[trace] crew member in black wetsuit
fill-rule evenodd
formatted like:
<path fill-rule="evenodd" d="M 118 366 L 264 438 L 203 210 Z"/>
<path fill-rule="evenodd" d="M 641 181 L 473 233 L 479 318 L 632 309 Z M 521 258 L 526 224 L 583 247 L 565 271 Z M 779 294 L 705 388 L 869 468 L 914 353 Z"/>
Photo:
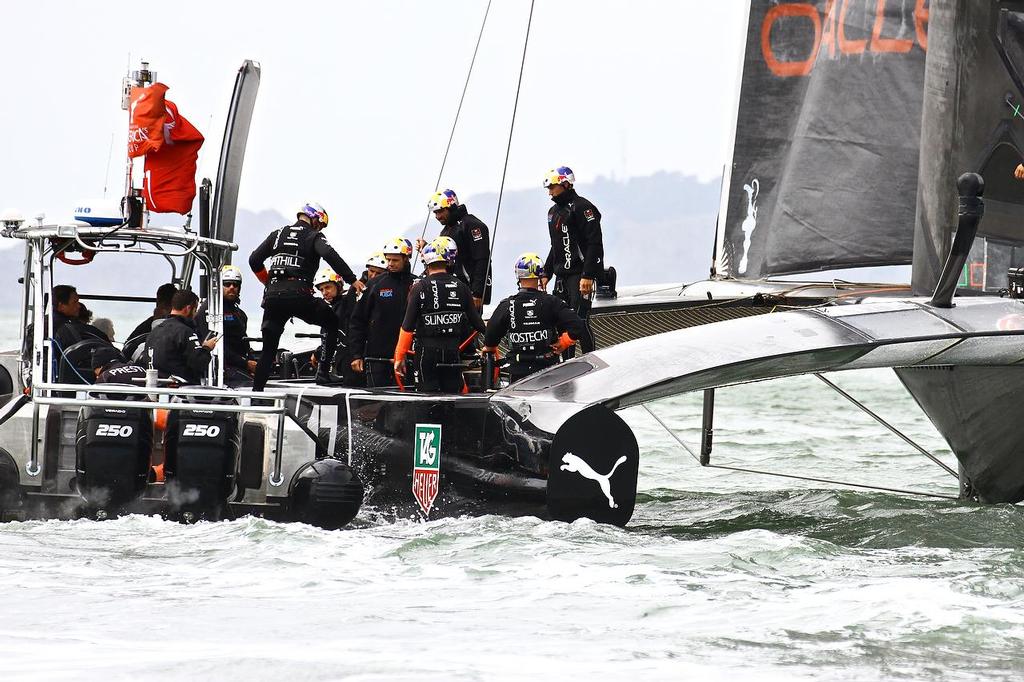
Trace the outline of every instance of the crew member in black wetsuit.
<path fill-rule="evenodd" d="M 211 357 L 211 352 L 220 337 L 214 337 L 200 341 L 197 335 L 194 318 L 199 305 L 198 295 L 188 289 L 176 292 L 172 300 L 170 315 L 149 333 L 146 342 L 147 355 L 153 366 L 164 377 L 179 377 L 189 384 L 199 384 L 206 376 Z"/>
<path fill-rule="evenodd" d="M 416 338 L 416 365 L 418 377 L 418 390 L 425 392 L 459 393 L 467 391 L 461 368 L 460 345 L 473 330 L 484 333 L 485 327 L 467 286 L 448 271 L 448 267 L 456 262 L 457 249 L 452 239 L 440 236 L 424 247 L 420 254 L 426 268 L 426 276 L 414 284 L 409 296 L 409 301 L 394 359 L 394 372 L 399 376 L 405 375 L 405 357 Z"/>
<path fill-rule="evenodd" d="M 439 236 L 451 237 L 455 242 L 458 253 L 452 272 L 470 288 L 476 308 L 481 311 L 483 304 L 489 303 L 491 292 L 489 266 L 490 252 L 489 229 L 480 219 L 469 213 L 465 205 L 459 203 L 456 193 L 449 188 L 434 194 L 428 202 L 428 207 L 434 214 L 435 218 L 443 227 Z M 427 242 L 420 238 L 417 242 L 417 250 L 422 251 Z"/>
<path fill-rule="evenodd" d="M 346 281 L 358 290 L 365 288 L 345 262 L 330 245 L 321 231 L 328 225 L 328 214 L 319 204 L 308 203 L 297 214 L 298 220 L 292 225 L 283 227 L 270 234 L 250 255 L 249 264 L 256 276 L 267 285 L 263 300 L 264 315 L 261 327 L 263 347 L 255 372 L 253 389 L 259 391 L 263 390 L 275 361 L 280 340 L 286 322 L 293 316 L 320 327 L 323 339 L 315 382 L 323 384 L 333 383 L 339 379 L 330 373 L 338 338 L 338 329 L 334 312 L 326 302 L 313 296 L 312 281 L 322 258 Z M 269 269 L 263 264 L 270 257 Z"/>
<path fill-rule="evenodd" d="M 411 242 L 403 238 L 395 238 L 386 244 L 382 251 L 387 265 L 387 271 L 371 280 L 368 288 L 356 304 L 350 320 L 350 337 L 353 359 L 350 366 L 358 373 L 365 373 L 368 387 L 373 388 L 389 387 L 396 385 L 392 362 L 402 323 L 406 312 L 409 293 L 415 279 L 411 272 L 410 260 L 412 252 Z"/>
<path fill-rule="evenodd" d="M 556 276 L 554 295 L 562 299 L 585 321 L 589 317 L 591 302 L 598 276 L 602 273 L 604 260 L 600 212 L 591 202 L 577 194 L 573 187 L 575 180 L 572 170 L 565 166 L 547 171 L 543 183 L 555 205 L 550 208 L 547 217 L 551 248 L 544 264 L 544 276 L 541 280 L 541 288 L 545 290 L 550 275 Z M 584 353 L 593 351 L 593 340 L 588 327 L 587 333 L 579 342 Z M 571 358 L 575 351 L 569 350 L 566 357 Z"/>
<path fill-rule="evenodd" d="M 242 282 L 242 271 L 234 265 L 227 265 L 222 268 L 221 276 L 222 290 L 223 330 L 225 343 L 224 352 L 224 381 L 227 386 L 238 387 L 249 385 L 257 364 L 253 357 L 253 353 L 247 338 L 247 316 L 240 306 L 240 290 Z M 198 337 L 205 339 L 210 332 L 207 317 L 207 303 L 203 302 L 196 315 L 196 329 Z"/>
<path fill-rule="evenodd" d="M 510 379 L 514 382 L 558 362 L 560 354 L 586 334 L 585 322 L 564 301 L 541 290 L 542 261 L 536 253 L 523 253 L 515 263 L 514 272 L 520 288 L 518 293 L 501 301 L 488 322 L 484 342 L 484 351 L 494 352 L 501 340 L 507 336 L 509 345 Z"/>

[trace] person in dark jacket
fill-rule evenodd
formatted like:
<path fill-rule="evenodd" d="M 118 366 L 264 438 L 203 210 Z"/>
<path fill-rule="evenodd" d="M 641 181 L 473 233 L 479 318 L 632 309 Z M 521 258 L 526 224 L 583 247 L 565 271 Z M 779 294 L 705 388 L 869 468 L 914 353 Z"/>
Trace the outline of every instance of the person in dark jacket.
<path fill-rule="evenodd" d="M 355 289 L 351 287 L 342 294 L 344 284 L 340 276 L 326 265 L 317 274 L 313 281 L 315 287 L 325 302 L 329 304 L 336 315 L 339 332 L 339 340 L 335 357 L 335 366 L 331 370 L 342 377 L 345 386 L 365 386 L 365 377 L 355 372 L 351 366 L 352 358 L 349 337 L 349 324 L 352 311 L 356 302 Z M 317 367 L 322 349 L 318 348 L 309 359 L 312 366 Z"/>
<path fill-rule="evenodd" d="M 415 338 L 416 349 L 417 389 L 423 392 L 461 393 L 466 391 L 466 385 L 462 374 L 460 346 L 474 330 L 484 333 L 485 326 L 466 285 L 448 272 L 448 267 L 456 262 L 457 248 L 451 238 L 439 237 L 424 247 L 420 254 L 427 269 L 425 277 L 414 284 L 410 294 L 398 344 L 395 350 L 393 368 L 397 376 L 405 376 L 405 358 Z"/>
<path fill-rule="evenodd" d="M 123 349 L 124 356 L 130 360 L 134 355 L 136 350 L 145 345 L 145 335 L 149 333 L 157 323 L 165 319 L 170 314 L 171 304 L 174 295 L 178 290 L 174 284 L 166 283 L 157 288 L 155 306 L 152 315 L 139 324 L 126 338 Z"/>
<path fill-rule="evenodd" d="M 253 357 L 253 353 L 247 338 L 247 316 L 240 306 L 240 290 L 242 282 L 242 271 L 234 265 L 225 265 L 221 271 L 223 330 L 225 343 L 224 352 L 224 376 L 225 384 L 232 387 L 248 386 L 257 364 Z M 195 320 L 197 336 L 205 340 L 210 332 L 207 316 L 207 302 L 203 302 L 198 309 Z"/>
<path fill-rule="evenodd" d="M 335 383 L 340 379 L 330 372 L 338 340 L 338 328 L 334 312 L 327 303 L 313 295 L 312 281 L 323 259 L 348 283 L 358 290 L 365 288 L 346 263 L 328 243 L 322 232 L 328 223 L 328 214 L 318 203 L 307 203 L 297 214 L 297 223 L 281 228 L 270 234 L 250 255 L 249 264 L 255 274 L 266 286 L 263 301 L 264 315 L 261 327 L 263 346 L 254 377 L 254 390 L 263 390 L 275 362 L 281 335 L 288 319 L 295 317 L 320 327 L 323 340 L 315 381 L 321 384 Z M 269 268 L 263 264 L 269 258 Z"/>
<path fill-rule="evenodd" d="M 146 348 L 149 360 L 162 377 L 178 377 L 188 384 L 199 384 L 206 375 L 211 358 L 211 352 L 220 337 L 214 337 L 201 341 L 197 335 L 194 319 L 199 303 L 198 297 L 193 291 L 181 290 L 172 298 L 172 307 L 169 317 L 150 332 L 146 342 Z"/>
<path fill-rule="evenodd" d="M 353 371 L 366 374 L 368 388 L 388 387 L 396 385 L 391 363 L 406 310 L 409 292 L 415 279 L 411 272 L 412 244 L 405 238 L 395 238 L 386 244 L 382 251 L 387 265 L 387 271 L 371 280 L 369 287 L 355 305 L 350 321 L 350 340 L 353 359 L 351 365 Z"/>
<path fill-rule="evenodd" d="M 564 301 L 541 290 L 542 261 L 536 253 L 523 253 L 515 263 L 514 272 L 519 284 L 519 292 L 499 302 L 488 322 L 484 342 L 484 351 L 493 353 L 503 338 L 508 338 L 510 379 L 514 382 L 558 362 L 558 356 L 586 334 L 585 322 Z"/>
<path fill-rule="evenodd" d="M 490 302 L 491 280 L 489 269 L 490 253 L 489 230 L 486 224 L 469 212 L 465 205 L 459 203 L 456 193 L 449 188 L 434 194 L 428 202 L 428 207 L 434 214 L 436 220 L 443 226 L 439 235 L 454 239 L 458 253 L 452 272 L 470 288 L 476 309 L 481 310 L 483 305 Z M 422 251 L 427 242 L 420 238 L 417 242 L 417 250 Z"/>
<path fill-rule="evenodd" d="M 572 170 L 564 166 L 547 171 L 543 183 L 555 205 L 549 209 L 547 219 L 551 247 L 543 267 L 545 276 L 541 279 L 541 288 L 546 289 L 549 276 L 556 276 L 554 294 L 563 300 L 585 321 L 589 316 L 591 301 L 598 277 L 603 271 L 604 256 L 600 212 L 589 200 L 578 195 L 573 186 L 575 179 Z M 584 353 L 593 350 L 593 339 L 589 331 L 579 342 Z M 568 357 L 573 357 L 570 349 Z"/>
<path fill-rule="evenodd" d="M 80 300 L 76 288 L 69 285 L 55 285 L 52 291 L 52 296 L 54 308 L 53 323 L 53 336 L 60 344 L 62 348 L 67 348 L 81 340 L 88 338 L 94 338 L 109 342 L 109 338 L 101 331 L 83 320 L 81 311 L 84 307 Z"/>

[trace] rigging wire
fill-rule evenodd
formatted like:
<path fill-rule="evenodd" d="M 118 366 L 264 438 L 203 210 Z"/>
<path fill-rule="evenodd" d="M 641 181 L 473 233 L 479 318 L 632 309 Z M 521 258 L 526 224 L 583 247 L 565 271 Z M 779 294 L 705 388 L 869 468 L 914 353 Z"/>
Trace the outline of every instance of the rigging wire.
<path fill-rule="evenodd" d="M 488 0 L 487 4 L 471 59 L 451 130 L 435 185 L 434 192 L 438 191 L 446 164 L 467 91 L 486 24 L 492 0 Z M 423 240 L 431 215 L 429 209 L 419 239 Z M 414 262 L 412 270 L 417 270 Z"/>
<path fill-rule="evenodd" d="M 498 231 L 498 225 L 504 188 L 507 174 L 507 169 L 510 153 L 524 69 L 535 3 L 535 0 L 531 0 L 527 26 L 524 41 L 516 93 L 508 137 L 507 145 L 498 197 L 489 250 L 489 256 L 484 280 L 485 286 L 485 295 L 487 283 L 490 279 L 492 266 L 494 244 L 495 244 Z"/>
<path fill-rule="evenodd" d="M 891 432 L 948 473 L 959 480 L 959 474 L 950 467 L 887 422 L 881 417 L 820 373 L 815 373 L 814 375 L 832 389 L 855 405 Z"/>
<path fill-rule="evenodd" d="M 959 497 L 950 495 L 874 485 L 855 483 L 844 481 L 768 471 L 759 469 L 712 464 L 701 465 L 705 468 L 710 468 L 784 478 L 851 487 L 925 497 L 955 500 L 959 500 Z M 700 464 L 700 459 L 690 446 L 677 435 L 647 404 L 643 402 L 640 406 L 660 424 L 665 431 Z"/>

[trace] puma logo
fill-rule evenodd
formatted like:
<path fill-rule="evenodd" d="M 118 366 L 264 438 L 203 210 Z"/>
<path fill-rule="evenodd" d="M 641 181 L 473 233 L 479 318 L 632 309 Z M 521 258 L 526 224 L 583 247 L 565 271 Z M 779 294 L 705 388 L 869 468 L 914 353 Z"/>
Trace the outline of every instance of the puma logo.
<path fill-rule="evenodd" d="M 583 477 L 597 482 L 601 490 L 608 500 L 610 508 L 619 508 L 610 491 L 610 480 L 619 466 L 628 459 L 625 455 L 619 457 L 608 474 L 604 475 L 597 473 L 586 461 L 568 451 L 562 458 L 563 463 L 560 467 L 560 470 L 578 473 Z"/>

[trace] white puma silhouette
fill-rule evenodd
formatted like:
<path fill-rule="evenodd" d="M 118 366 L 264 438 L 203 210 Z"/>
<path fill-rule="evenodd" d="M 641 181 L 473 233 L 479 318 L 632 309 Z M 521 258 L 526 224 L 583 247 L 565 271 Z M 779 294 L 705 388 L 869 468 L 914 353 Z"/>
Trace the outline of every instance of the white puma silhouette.
<path fill-rule="evenodd" d="M 759 191 L 759 181 L 755 177 L 750 184 L 743 184 L 743 190 L 747 193 L 748 199 L 747 215 L 742 223 L 741 228 L 744 235 L 743 252 L 739 265 L 739 274 L 745 274 L 748 266 L 748 253 L 751 243 L 752 233 L 756 228 L 757 209 L 756 202 Z"/>
<path fill-rule="evenodd" d="M 586 461 L 568 451 L 562 458 L 563 463 L 560 467 L 561 470 L 578 473 L 585 478 L 592 480 L 598 483 L 602 491 L 608 500 L 610 508 L 618 508 L 610 491 L 610 479 L 618 467 L 627 460 L 626 456 L 620 456 L 607 475 L 598 474 Z"/>

